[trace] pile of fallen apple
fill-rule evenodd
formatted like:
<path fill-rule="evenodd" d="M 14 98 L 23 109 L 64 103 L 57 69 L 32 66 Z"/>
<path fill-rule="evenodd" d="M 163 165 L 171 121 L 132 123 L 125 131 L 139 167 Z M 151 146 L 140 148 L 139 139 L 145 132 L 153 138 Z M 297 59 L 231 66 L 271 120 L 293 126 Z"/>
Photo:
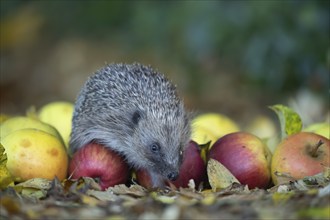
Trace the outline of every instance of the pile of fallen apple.
<path fill-rule="evenodd" d="M 330 166 L 330 125 L 326 122 L 315 124 L 303 129 L 299 115 L 287 107 L 280 105 L 271 107 L 280 118 L 281 132 L 276 132 L 276 127 L 270 119 L 265 117 L 259 117 L 242 131 L 234 121 L 222 114 L 210 113 L 199 115 L 192 120 L 192 137 L 185 150 L 178 179 L 174 181 L 165 181 L 164 184 L 170 187 L 193 187 L 219 189 L 224 188 L 234 182 L 238 182 L 251 188 L 266 188 L 288 181 L 295 180 L 321 173 Z M 152 188 L 152 183 L 147 170 L 133 170 L 128 166 L 123 158 L 115 152 L 97 143 L 90 143 L 69 157 L 68 152 L 73 104 L 65 102 L 55 102 L 46 105 L 39 110 L 29 111 L 27 116 L 8 117 L 1 114 L 0 123 L 1 134 L 0 159 L 0 188 L 33 178 L 40 178 L 53 179 L 55 176 L 61 180 L 68 178 L 77 179 L 84 177 L 95 178 L 103 190 L 117 184 L 128 184 L 137 183 L 147 188 Z"/>
<path fill-rule="evenodd" d="M 4 188 L 7 185 L 16 182 L 22 182 L 34 178 L 40 178 L 53 179 L 55 176 L 61 180 L 67 178 L 69 159 L 67 152 L 67 148 L 71 130 L 71 121 L 73 109 L 73 104 L 65 102 L 55 102 L 44 106 L 37 112 L 33 108 L 28 111 L 27 116 L 15 116 L 11 117 L 7 115 L 1 114 L 0 121 L 0 175 L 0 188 Z"/>

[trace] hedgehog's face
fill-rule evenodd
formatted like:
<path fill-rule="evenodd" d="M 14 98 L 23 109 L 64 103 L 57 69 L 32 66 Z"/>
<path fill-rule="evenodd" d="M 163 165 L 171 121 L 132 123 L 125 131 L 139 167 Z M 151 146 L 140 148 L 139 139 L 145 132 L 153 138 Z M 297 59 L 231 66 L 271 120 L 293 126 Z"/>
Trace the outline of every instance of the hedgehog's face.
<path fill-rule="evenodd" d="M 146 164 L 145 168 L 150 169 L 154 172 L 159 174 L 165 178 L 170 180 L 174 180 L 178 177 L 184 149 L 189 140 L 190 135 L 189 122 L 187 118 L 184 114 L 180 115 L 175 115 L 176 120 L 172 120 L 170 116 L 165 118 L 158 118 L 150 114 L 139 111 L 135 111 L 132 116 L 132 121 L 136 127 L 134 130 L 133 139 L 136 145 L 141 149 L 136 156 L 139 156 L 144 159 L 143 163 Z"/>

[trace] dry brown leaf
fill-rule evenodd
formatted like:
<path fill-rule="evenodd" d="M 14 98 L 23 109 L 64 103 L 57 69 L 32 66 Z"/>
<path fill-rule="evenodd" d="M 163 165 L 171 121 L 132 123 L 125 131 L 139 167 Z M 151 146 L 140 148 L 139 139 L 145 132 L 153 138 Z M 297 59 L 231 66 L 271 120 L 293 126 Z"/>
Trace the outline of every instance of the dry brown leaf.
<path fill-rule="evenodd" d="M 299 190 L 303 191 L 305 190 L 309 190 L 315 188 L 323 187 L 329 184 L 329 180 L 326 173 L 327 171 L 326 169 L 325 171 L 312 176 L 309 176 L 302 179 L 300 179 L 294 182 L 294 186 Z"/>
<path fill-rule="evenodd" d="M 204 197 L 201 194 L 201 193 L 195 191 L 195 189 L 185 188 L 180 188 L 179 193 L 180 195 L 190 198 L 192 198 L 200 200 Z"/>
<path fill-rule="evenodd" d="M 115 185 L 114 187 L 110 187 L 106 190 L 115 194 L 120 195 L 130 195 L 140 197 L 145 196 L 147 193 L 146 189 L 143 187 L 139 185 L 134 184 L 129 187 L 123 184 L 118 184 L 120 185 Z"/>
<path fill-rule="evenodd" d="M 52 182 L 50 180 L 42 178 L 34 178 L 25 181 L 14 186 L 14 189 L 21 194 L 27 197 L 34 199 L 40 199 L 46 197 L 47 193 L 47 191 L 51 188 L 51 184 Z"/>
<path fill-rule="evenodd" d="M 217 189 L 223 189 L 228 187 L 234 183 L 234 182 L 239 183 L 240 183 L 234 175 L 224 166 L 219 162 L 211 158 L 208 162 L 207 167 L 207 171 L 209 182 L 213 191 L 217 191 Z"/>
<path fill-rule="evenodd" d="M 96 180 L 90 177 L 82 177 L 81 180 L 82 181 L 81 184 L 88 186 L 88 188 L 97 190 L 101 190 L 101 188 L 99 184 L 95 181 Z"/>
<path fill-rule="evenodd" d="M 22 186 L 24 188 L 32 188 L 42 190 L 47 190 L 51 188 L 51 180 L 46 179 L 42 178 L 32 178 L 34 179 L 30 179 L 16 185 L 17 186 Z"/>
<path fill-rule="evenodd" d="M 6 215 L 7 214 L 11 215 L 19 213 L 21 210 L 21 204 L 17 201 L 19 200 L 14 199 L 14 197 L 8 195 L 2 196 L 0 200 L 0 207 L 5 209 L 0 212 L 1 214 L 0 216 L 4 214 L 3 211 L 6 211 Z"/>
<path fill-rule="evenodd" d="M 291 175 L 290 173 L 281 172 L 275 171 L 275 173 L 274 173 L 277 177 L 278 184 L 276 185 L 286 184 L 284 183 L 289 183 L 290 181 L 294 181 L 294 179 Z"/>
<path fill-rule="evenodd" d="M 86 193 L 87 195 L 92 196 L 100 200 L 101 201 L 114 201 L 118 200 L 118 196 L 114 194 L 109 191 L 104 191 L 92 190 L 88 190 Z"/>

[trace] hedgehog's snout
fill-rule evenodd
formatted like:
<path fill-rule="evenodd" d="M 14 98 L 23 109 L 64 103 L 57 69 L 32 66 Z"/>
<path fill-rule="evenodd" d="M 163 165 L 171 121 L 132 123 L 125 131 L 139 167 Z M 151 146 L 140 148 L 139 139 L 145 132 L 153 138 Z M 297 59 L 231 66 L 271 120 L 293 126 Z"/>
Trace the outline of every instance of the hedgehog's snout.
<path fill-rule="evenodd" d="M 170 172 L 167 176 L 167 177 L 170 181 L 174 181 L 178 178 L 179 174 L 177 171 L 173 171 L 175 172 Z"/>

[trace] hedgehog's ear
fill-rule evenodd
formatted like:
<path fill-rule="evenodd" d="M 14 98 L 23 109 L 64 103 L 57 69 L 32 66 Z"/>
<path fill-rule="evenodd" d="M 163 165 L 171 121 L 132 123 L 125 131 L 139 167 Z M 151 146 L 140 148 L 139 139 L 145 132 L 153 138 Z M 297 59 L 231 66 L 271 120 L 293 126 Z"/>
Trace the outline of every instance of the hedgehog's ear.
<path fill-rule="evenodd" d="M 132 122 L 135 124 L 133 125 L 137 125 L 141 118 L 141 112 L 138 110 L 137 110 L 133 113 L 132 118 Z"/>

